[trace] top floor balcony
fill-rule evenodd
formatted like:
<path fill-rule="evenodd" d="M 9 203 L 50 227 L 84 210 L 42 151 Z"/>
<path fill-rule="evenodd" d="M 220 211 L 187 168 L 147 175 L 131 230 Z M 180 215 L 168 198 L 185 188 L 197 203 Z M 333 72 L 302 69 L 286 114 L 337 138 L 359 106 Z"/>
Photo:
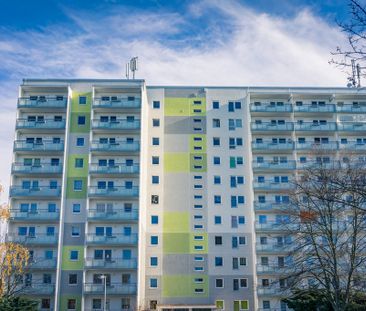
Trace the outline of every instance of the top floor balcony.
<path fill-rule="evenodd" d="M 314 105 L 308 104 L 310 105 L 295 105 L 294 108 L 294 112 L 297 113 L 313 113 L 317 114 L 320 113 L 334 113 L 335 111 L 335 106 L 334 104 Z"/>
<path fill-rule="evenodd" d="M 270 132 L 274 131 L 285 132 L 289 132 L 293 131 L 294 127 L 293 122 L 279 123 L 266 122 L 258 123 L 252 122 L 251 124 L 251 128 L 252 132 Z"/>
<path fill-rule="evenodd" d="M 291 104 L 287 104 L 283 103 L 281 104 L 261 103 L 252 103 L 250 106 L 250 110 L 252 114 L 254 114 L 259 113 L 263 115 L 263 113 L 267 114 L 278 113 L 290 113 L 293 111 L 292 106 Z"/>
<path fill-rule="evenodd" d="M 139 109 L 141 106 L 141 99 L 133 96 L 101 96 L 103 97 L 98 97 L 94 98 L 93 104 L 93 108 L 103 108 L 130 109 Z"/>
<path fill-rule="evenodd" d="M 55 108 L 61 109 L 65 109 L 67 105 L 67 96 L 28 96 L 26 97 L 22 97 L 18 99 L 18 108 L 46 108 L 57 109 Z"/>
<path fill-rule="evenodd" d="M 338 113 L 356 113 L 354 114 L 361 113 L 366 113 L 366 105 L 352 104 L 346 104 L 342 105 L 337 105 L 336 109 Z"/>

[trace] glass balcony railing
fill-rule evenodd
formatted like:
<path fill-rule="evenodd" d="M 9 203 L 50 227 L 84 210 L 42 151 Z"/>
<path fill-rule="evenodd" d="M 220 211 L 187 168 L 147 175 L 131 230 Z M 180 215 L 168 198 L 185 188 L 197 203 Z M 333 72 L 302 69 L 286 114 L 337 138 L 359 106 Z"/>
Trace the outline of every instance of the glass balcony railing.
<path fill-rule="evenodd" d="M 274 222 L 268 221 L 270 222 L 262 223 L 256 222 L 255 225 L 256 230 L 259 231 L 264 231 L 268 230 L 273 231 L 271 230 L 278 231 L 287 231 L 292 230 L 298 227 L 299 226 L 295 223 L 287 222 L 280 222 L 272 221 Z"/>
<path fill-rule="evenodd" d="M 280 190 L 288 190 L 293 188 L 294 186 L 292 183 L 288 182 L 254 182 L 253 184 L 254 190 L 275 190 L 273 191 Z"/>
<path fill-rule="evenodd" d="M 32 151 L 36 152 L 47 151 L 63 151 L 64 149 L 64 143 L 62 142 L 58 143 L 54 143 L 51 141 L 45 141 L 38 143 L 30 143 L 22 140 L 18 140 L 14 142 L 14 151 Z"/>
<path fill-rule="evenodd" d="M 115 258 L 107 259 L 109 260 L 101 259 L 88 258 L 86 259 L 85 260 L 85 266 L 86 268 L 99 269 L 137 269 L 137 259 L 135 258 L 131 259 Z"/>
<path fill-rule="evenodd" d="M 140 98 L 136 98 L 130 99 L 126 97 L 118 97 L 114 98 L 107 99 L 99 98 L 94 98 L 93 105 L 94 108 L 132 108 L 136 109 L 141 107 L 141 100 Z"/>
<path fill-rule="evenodd" d="M 366 113 L 366 106 L 364 105 L 357 105 L 347 104 L 345 105 L 341 105 L 337 106 L 337 112 L 352 113 Z"/>
<path fill-rule="evenodd" d="M 66 108 L 67 104 L 67 97 L 65 96 L 33 96 L 29 97 L 22 97 L 18 99 L 18 108 Z"/>
<path fill-rule="evenodd" d="M 348 142 L 344 144 L 342 143 L 339 144 L 339 149 L 344 150 L 350 150 L 355 151 L 359 150 L 362 151 L 366 151 L 366 143 L 359 142 L 355 141 L 348 141 Z"/>
<path fill-rule="evenodd" d="M 364 123 L 348 122 L 346 123 L 338 123 L 338 131 L 344 131 L 355 132 L 359 132 L 366 131 L 366 122 Z"/>
<path fill-rule="evenodd" d="M 46 258 L 32 258 L 34 259 L 30 261 L 28 267 L 30 269 L 55 269 L 57 266 L 57 259 L 55 258 L 48 259 Z"/>
<path fill-rule="evenodd" d="M 91 143 L 91 150 L 93 151 L 106 152 L 136 152 L 140 150 L 140 145 L 138 141 L 132 142 L 121 141 L 114 143 L 102 143 L 95 141 Z"/>
<path fill-rule="evenodd" d="M 337 127 L 335 122 L 330 122 L 323 124 L 316 123 L 310 122 L 306 122 L 302 123 L 295 123 L 295 130 L 298 131 L 334 131 L 338 128 Z"/>
<path fill-rule="evenodd" d="M 88 244 L 97 245 L 103 244 L 110 245 L 136 245 L 137 243 L 138 238 L 137 234 L 126 235 L 122 234 L 114 234 L 106 236 L 107 235 L 97 235 L 93 233 L 88 233 L 86 236 L 86 241 Z"/>
<path fill-rule="evenodd" d="M 33 188 L 25 189 L 21 186 L 11 186 L 10 189 L 10 197 L 59 197 L 61 194 L 61 187 L 51 188 L 48 186 L 40 186 L 36 188 Z"/>
<path fill-rule="evenodd" d="M 46 119 L 43 121 L 29 121 L 25 119 L 17 119 L 16 122 L 16 129 L 43 129 L 47 130 L 52 129 L 65 129 L 66 124 L 65 120 L 56 121 L 51 119 Z"/>
<path fill-rule="evenodd" d="M 136 284 L 110 283 L 112 284 L 107 284 L 107 289 L 106 287 L 107 295 L 133 295 L 137 293 L 137 288 Z M 99 284 L 89 283 L 84 283 L 84 293 L 87 294 L 96 294 L 100 295 L 104 294 L 105 287 L 103 283 Z"/>
<path fill-rule="evenodd" d="M 279 244 L 273 243 L 269 243 L 271 244 L 256 244 L 256 251 L 258 252 L 262 252 L 269 253 L 267 252 L 279 253 L 284 252 L 284 253 L 292 251 L 294 249 L 294 245 L 292 244 L 285 244 L 283 243 Z"/>
<path fill-rule="evenodd" d="M 332 142 L 324 143 L 306 142 L 301 143 L 297 142 L 296 145 L 296 150 L 337 150 L 338 148 L 338 142 L 334 142 L 336 141 Z"/>
<path fill-rule="evenodd" d="M 308 105 L 294 106 L 294 111 L 297 112 L 316 113 L 322 113 L 326 112 L 331 113 L 335 112 L 335 105 L 333 104 L 327 104 L 323 106 L 313 105 Z"/>
<path fill-rule="evenodd" d="M 24 163 L 13 163 L 12 166 L 12 173 L 43 174 L 61 174 L 63 170 L 63 166 L 61 164 L 57 165 L 54 165 L 45 163 L 41 163 L 37 165 L 24 165 Z"/>
<path fill-rule="evenodd" d="M 43 295 L 50 295 L 54 294 L 55 288 L 55 284 L 39 283 L 31 283 L 31 284 L 27 286 L 23 286 L 19 289 L 22 294 L 27 295 L 38 295 L 36 296 Z"/>
<path fill-rule="evenodd" d="M 314 161 L 300 162 L 297 164 L 298 169 L 308 169 L 312 168 L 317 169 L 338 169 L 342 166 L 341 165 L 340 161 L 333 160 L 335 161 L 325 162 L 318 162 Z"/>
<path fill-rule="evenodd" d="M 291 170 L 296 168 L 296 161 L 292 160 L 290 160 L 286 162 L 268 162 L 270 161 L 265 162 L 261 162 L 253 161 L 252 166 L 253 164 L 253 169 L 257 169 L 282 170 Z"/>
<path fill-rule="evenodd" d="M 138 174 L 139 172 L 139 164 L 128 165 L 124 164 L 118 164 L 118 163 L 112 166 L 112 165 L 101 166 L 95 163 L 91 163 L 89 167 L 89 172 L 95 174 Z"/>
<path fill-rule="evenodd" d="M 28 221 L 26 220 L 33 221 L 55 221 L 59 220 L 59 215 L 60 217 L 59 211 L 51 212 L 47 211 L 49 210 L 45 210 L 29 211 L 25 212 L 18 209 L 11 209 L 10 212 L 10 219 L 14 221 Z"/>
<path fill-rule="evenodd" d="M 140 129 L 140 120 L 134 120 L 130 121 L 125 119 L 121 119 L 115 121 L 103 122 L 99 120 L 92 120 L 92 128 L 95 129 L 107 129 L 114 130 L 112 129 L 123 130 L 136 130 Z"/>
<path fill-rule="evenodd" d="M 267 265 L 257 264 L 257 270 L 256 268 L 258 274 L 285 274 L 290 272 L 291 271 L 291 267 L 287 265 L 278 265 L 273 264 L 271 265 Z"/>
<path fill-rule="evenodd" d="M 98 220 L 107 221 L 137 221 L 138 219 L 138 210 L 132 210 L 131 212 L 127 212 L 122 209 L 118 210 L 108 211 L 100 211 L 93 209 L 89 209 L 88 212 L 88 218 L 90 221 L 93 220 L 100 221 Z"/>
<path fill-rule="evenodd" d="M 290 104 L 276 105 L 264 104 L 260 105 L 252 104 L 250 106 L 250 111 L 253 112 L 272 112 L 276 113 L 281 112 L 292 112 L 292 105 Z"/>
<path fill-rule="evenodd" d="M 263 123 L 256 123 L 252 122 L 251 124 L 251 128 L 253 132 L 260 131 L 292 131 L 294 128 L 294 126 L 292 122 L 288 122 L 283 124 L 274 124 L 269 122 Z"/>
<path fill-rule="evenodd" d="M 33 236 L 34 235 L 25 235 L 25 236 L 13 234 L 8 234 L 7 237 L 7 241 L 10 242 L 18 243 L 28 245 L 53 245 L 58 243 L 58 234 L 56 233 L 55 235 L 37 234 Z"/>
<path fill-rule="evenodd" d="M 121 197 L 119 196 L 126 197 L 137 197 L 139 194 L 139 188 L 138 186 L 134 186 L 131 188 L 127 188 L 123 186 L 116 187 L 110 188 L 99 188 L 95 186 L 91 186 L 88 193 L 90 197 L 108 196 L 113 197 Z"/>
<path fill-rule="evenodd" d="M 289 208 L 289 203 L 281 202 L 270 201 L 268 202 L 262 202 L 254 201 L 253 206 L 254 204 L 254 209 L 258 211 L 275 210 L 285 210 Z"/>
<path fill-rule="evenodd" d="M 267 142 L 258 143 L 256 142 L 252 142 L 252 149 L 255 150 L 273 150 L 277 151 L 286 150 L 293 150 L 294 148 L 294 143 L 292 142 L 279 143 Z"/>
<path fill-rule="evenodd" d="M 258 296 L 281 296 L 286 297 L 291 293 L 285 288 L 281 288 L 278 286 L 274 287 L 257 287 L 257 292 Z"/>

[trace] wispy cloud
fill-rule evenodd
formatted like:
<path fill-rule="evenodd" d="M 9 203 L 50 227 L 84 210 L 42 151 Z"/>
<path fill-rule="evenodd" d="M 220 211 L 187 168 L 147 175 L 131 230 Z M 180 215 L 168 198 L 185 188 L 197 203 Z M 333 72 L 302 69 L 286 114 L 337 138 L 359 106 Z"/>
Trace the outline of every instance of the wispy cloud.
<path fill-rule="evenodd" d="M 44 29 L 21 32 L 1 28 L 0 43 L 0 88 L 2 113 L 0 117 L 3 127 L 0 137 L 0 144 L 3 157 L 0 163 L 0 180 L 7 183 L 11 157 L 11 143 L 13 136 L 17 88 L 22 77 L 67 77 L 124 78 L 124 63 L 132 56 L 139 55 L 140 63 L 139 78 L 145 78 L 148 84 L 251 85 L 287 85 L 342 86 L 346 80 L 343 74 L 328 64 L 329 53 L 335 46 L 344 43 L 345 39 L 336 27 L 328 23 L 308 9 L 303 9 L 296 15 L 287 19 L 266 14 L 260 14 L 235 1 L 204 0 L 192 2 L 183 13 L 164 10 L 154 12 L 127 8 L 117 3 L 110 12 L 73 11 L 65 8 L 65 12 L 73 24 L 54 25 Z"/>

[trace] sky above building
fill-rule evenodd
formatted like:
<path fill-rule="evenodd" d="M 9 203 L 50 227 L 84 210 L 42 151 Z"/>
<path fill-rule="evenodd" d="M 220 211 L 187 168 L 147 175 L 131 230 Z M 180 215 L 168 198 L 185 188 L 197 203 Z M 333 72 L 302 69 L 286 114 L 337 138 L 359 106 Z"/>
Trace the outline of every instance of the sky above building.
<path fill-rule="evenodd" d="M 145 79 L 148 85 L 205 85 L 312 86 L 346 86 L 346 74 L 328 63 L 331 57 L 330 52 L 346 44 L 346 39 L 337 26 L 336 20 L 347 19 L 347 0 L 252 0 L 244 1 L 224 0 L 170 1 L 152 0 L 148 1 L 138 0 L 59 0 L 0 0 L 0 154 L 0 182 L 8 186 L 14 134 L 18 86 L 23 78 L 124 78 L 126 62 L 133 56 L 139 56 L 139 70 L 136 77 Z"/>

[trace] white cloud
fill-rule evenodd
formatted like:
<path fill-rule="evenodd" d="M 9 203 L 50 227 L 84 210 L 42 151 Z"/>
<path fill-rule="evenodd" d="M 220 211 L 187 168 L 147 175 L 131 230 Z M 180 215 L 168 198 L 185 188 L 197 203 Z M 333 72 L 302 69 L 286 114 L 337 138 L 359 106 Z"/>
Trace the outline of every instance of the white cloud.
<path fill-rule="evenodd" d="M 124 78 L 124 63 L 132 56 L 138 55 L 140 60 L 139 78 L 145 78 L 148 84 L 219 85 L 238 85 L 345 86 L 345 77 L 339 70 L 329 65 L 330 51 L 346 40 L 336 27 L 329 24 L 308 10 L 299 11 L 298 15 L 286 19 L 265 14 L 260 14 L 253 11 L 235 1 L 204 0 L 190 5 L 185 13 L 165 12 L 128 11 L 125 7 L 116 5 L 109 14 L 65 11 L 76 26 L 57 25 L 39 31 L 15 32 L 11 30 L 3 30 L 0 39 L 0 78 L 2 73 L 10 75 L 11 79 L 4 85 L 0 85 L 2 117 L 0 121 L 5 130 L 0 137 L 1 154 L 6 155 L 0 166 L 0 180 L 6 184 L 8 179 L 16 103 L 16 89 L 22 77 L 67 77 Z M 192 22 L 201 24 L 202 31 L 197 31 L 201 27 L 192 27 Z M 187 35 L 187 29 L 192 31 Z"/>

